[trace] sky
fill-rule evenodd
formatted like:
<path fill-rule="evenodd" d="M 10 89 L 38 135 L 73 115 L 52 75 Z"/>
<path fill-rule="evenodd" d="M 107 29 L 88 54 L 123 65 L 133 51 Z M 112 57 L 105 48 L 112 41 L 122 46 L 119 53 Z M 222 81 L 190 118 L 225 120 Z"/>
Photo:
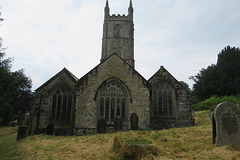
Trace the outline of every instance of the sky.
<path fill-rule="evenodd" d="M 101 53 L 105 0 L 0 0 L 0 10 L 4 19 L 0 26 L 0 36 L 3 40 L 3 45 L 6 49 L 6 57 L 12 57 L 14 60 L 12 70 L 24 69 L 25 74 L 32 79 L 33 91 L 65 67 L 76 76 L 80 78 L 100 63 Z M 134 9 L 134 37 L 135 69 L 147 80 L 163 66 L 179 81 L 185 81 L 191 88 L 194 82 L 188 78 L 197 74 L 201 69 L 217 62 L 217 54 L 227 45 L 238 47 L 240 46 L 240 0 L 132 0 Z M 110 14 L 127 14 L 129 4 L 129 0 L 109 0 Z"/>

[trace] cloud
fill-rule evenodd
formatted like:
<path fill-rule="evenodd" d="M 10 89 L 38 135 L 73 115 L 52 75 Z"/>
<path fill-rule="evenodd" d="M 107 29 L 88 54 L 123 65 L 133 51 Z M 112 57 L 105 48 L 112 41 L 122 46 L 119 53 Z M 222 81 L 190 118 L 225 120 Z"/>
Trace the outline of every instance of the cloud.
<path fill-rule="evenodd" d="M 57 1 L 47 0 L 9 0 L 0 2 L 2 9 L 2 15 L 5 20 L 1 27 L 0 33 L 3 38 L 5 47 L 8 47 L 7 54 L 8 57 L 14 57 L 14 70 L 25 68 L 26 74 L 32 78 L 34 90 L 65 67 L 79 78 L 85 74 L 100 62 L 103 19 L 105 0 L 61 0 Z M 196 75 L 201 68 L 205 68 L 213 63 L 216 63 L 218 52 L 228 45 L 239 47 L 240 21 L 240 1 L 236 0 L 222 1 L 210 0 L 165 0 L 153 1 L 140 0 L 133 1 L 134 9 L 135 37 L 135 55 L 136 69 L 140 73 L 147 79 L 151 77 L 162 65 L 174 76 L 179 80 L 192 84 L 188 77 Z M 115 1 L 109 0 L 110 10 L 111 14 L 127 14 L 129 2 L 129 0 Z"/>

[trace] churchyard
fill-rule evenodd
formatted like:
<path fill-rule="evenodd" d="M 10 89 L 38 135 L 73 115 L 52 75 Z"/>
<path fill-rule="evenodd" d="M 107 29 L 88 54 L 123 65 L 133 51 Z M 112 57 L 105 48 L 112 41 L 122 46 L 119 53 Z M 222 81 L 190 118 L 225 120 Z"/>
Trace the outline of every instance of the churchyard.
<path fill-rule="evenodd" d="M 16 141 L 17 135 L 17 128 L 12 127 L 0 128 L 0 159 L 2 160 L 6 159 L 33 160 L 31 159 L 39 160 L 45 159 L 49 160 L 60 159 L 87 159 L 85 160 L 94 159 L 124 159 L 134 157 L 138 159 L 216 159 L 240 159 L 240 146 L 222 146 L 218 147 L 214 144 L 212 144 L 212 127 L 211 120 L 209 117 L 209 111 L 197 111 L 195 117 L 196 125 L 192 127 L 180 128 L 175 128 L 171 129 L 154 131 L 155 130 L 143 130 L 123 132 L 119 132 L 107 134 L 100 134 L 84 136 L 58 136 L 38 135 L 28 136 L 27 138 Z M 142 146 L 138 148 L 135 146 Z"/>

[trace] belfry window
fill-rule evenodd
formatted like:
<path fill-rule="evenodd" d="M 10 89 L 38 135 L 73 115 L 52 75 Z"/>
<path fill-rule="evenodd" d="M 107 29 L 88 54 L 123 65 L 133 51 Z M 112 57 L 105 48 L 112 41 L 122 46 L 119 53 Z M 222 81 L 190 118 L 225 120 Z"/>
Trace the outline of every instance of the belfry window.
<path fill-rule="evenodd" d="M 153 107 L 153 115 L 156 116 L 173 116 L 174 114 L 174 108 L 175 104 L 174 99 L 175 101 L 175 95 L 172 88 L 165 82 L 161 82 L 157 84 L 153 87 L 152 101 Z"/>
<path fill-rule="evenodd" d="M 125 97 L 126 97 L 124 89 L 118 82 L 112 81 L 107 84 L 107 85 L 103 87 L 100 93 L 99 112 L 99 116 L 105 118 L 107 122 L 108 121 L 114 121 L 115 118 L 119 116 L 122 117 L 123 121 L 125 121 L 126 103 Z"/>
<path fill-rule="evenodd" d="M 72 103 L 73 97 L 71 91 L 67 89 L 64 87 L 60 88 L 58 88 L 53 91 L 52 96 L 52 103 L 51 110 L 50 119 L 55 120 L 60 120 L 62 121 L 71 120 L 72 107 Z"/>

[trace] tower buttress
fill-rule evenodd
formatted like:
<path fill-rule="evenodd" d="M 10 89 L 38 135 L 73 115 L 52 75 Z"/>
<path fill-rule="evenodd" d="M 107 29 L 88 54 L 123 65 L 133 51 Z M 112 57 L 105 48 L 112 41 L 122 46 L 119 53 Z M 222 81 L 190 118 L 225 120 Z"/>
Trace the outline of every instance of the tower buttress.
<path fill-rule="evenodd" d="M 101 62 L 108 58 L 110 56 L 115 53 L 116 54 L 121 57 L 124 61 L 134 68 L 135 64 L 134 55 L 134 32 L 133 15 L 133 11 L 132 0 L 130 0 L 128 11 L 128 15 L 123 15 L 117 14 L 119 15 L 112 14 L 114 15 L 110 15 L 109 10 L 109 5 L 108 0 L 106 2 L 105 10 L 105 14 L 103 28 L 102 49 Z"/>

